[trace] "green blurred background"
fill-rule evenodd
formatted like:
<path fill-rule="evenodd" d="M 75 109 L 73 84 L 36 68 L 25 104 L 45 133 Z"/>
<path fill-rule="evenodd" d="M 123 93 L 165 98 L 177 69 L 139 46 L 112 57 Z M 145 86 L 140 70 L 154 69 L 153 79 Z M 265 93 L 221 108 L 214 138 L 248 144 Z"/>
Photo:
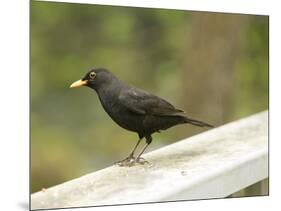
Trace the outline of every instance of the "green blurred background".
<path fill-rule="evenodd" d="M 218 126 L 237 119 L 250 115 L 268 108 L 268 16 L 261 16 L 182 11 L 158 9 L 135 8 L 31 1 L 31 191 L 34 192 L 103 168 L 126 157 L 136 143 L 138 136 L 117 126 L 103 110 L 95 93 L 88 88 L 69 89 L 69 85 L 80 78 L 92 67 L 106 67 L 123 80 L 138 87 L 165 98 L 177 107 L 185 110 L 189 116 Z M 203 131 L 203 129 L 187 125 L 181 125 L 153 136 L 153 141 L 148 151 L 177 141 Z"/>

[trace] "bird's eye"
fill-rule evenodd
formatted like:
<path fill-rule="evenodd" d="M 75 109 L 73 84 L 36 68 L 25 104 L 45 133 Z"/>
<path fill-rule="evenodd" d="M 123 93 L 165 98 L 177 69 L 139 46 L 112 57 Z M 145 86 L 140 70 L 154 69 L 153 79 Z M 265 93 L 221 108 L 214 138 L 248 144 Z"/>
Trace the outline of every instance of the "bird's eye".
<path fill-rule="evenodd" d="M 89 75 L 90 78 L 93 79 L 96 77 L 96 73 L 95 72 L 91 72 Z"/>

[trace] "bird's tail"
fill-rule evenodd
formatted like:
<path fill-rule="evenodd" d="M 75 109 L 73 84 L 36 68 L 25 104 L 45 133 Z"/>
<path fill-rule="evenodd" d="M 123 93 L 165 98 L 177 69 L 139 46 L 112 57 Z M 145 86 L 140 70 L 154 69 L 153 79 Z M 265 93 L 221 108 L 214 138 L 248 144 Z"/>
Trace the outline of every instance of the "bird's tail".
<path fill-rule="evenodd" d="M 188 117 L 185 116 L 184 122 L 187 123 L 197 126 L 202 127 L 214 127 L 214 126 L 204 122 L 198 120 L 192 119 Z"/>

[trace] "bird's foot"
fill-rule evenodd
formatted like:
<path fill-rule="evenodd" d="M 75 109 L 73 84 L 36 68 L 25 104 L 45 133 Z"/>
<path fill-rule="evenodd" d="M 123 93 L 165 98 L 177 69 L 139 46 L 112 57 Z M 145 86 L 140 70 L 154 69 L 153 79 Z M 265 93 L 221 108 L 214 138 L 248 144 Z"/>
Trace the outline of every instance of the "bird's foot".
<path fill-rule="evenodd" d="M 134 156 L 130 156 L 122 160 L 115 163 L 116 164 L 122 167 L 129 167 L 139 164 L 144 165 L 142 164 L 149 163 L 149 162 L 144 159 L 145 158 L 139 157 L 135 158 Z"/>
<path fill-rule="evenodd" d="M 135 163 L 141 164 L 142 165 L 146 163 L 150 164 L 149 163 L 149 162 L 142 157 L 138 157 L 135 159 Z"/>
<path fill-rule="evenodd" d="M 119 165 L 120 166 L 131 166 L 131 162 L 132 164 L 134 162 L 136 158 L 132 155 L 131 155 L 126 158 L 120 161 L 115 162 L 115 164 Z"/>

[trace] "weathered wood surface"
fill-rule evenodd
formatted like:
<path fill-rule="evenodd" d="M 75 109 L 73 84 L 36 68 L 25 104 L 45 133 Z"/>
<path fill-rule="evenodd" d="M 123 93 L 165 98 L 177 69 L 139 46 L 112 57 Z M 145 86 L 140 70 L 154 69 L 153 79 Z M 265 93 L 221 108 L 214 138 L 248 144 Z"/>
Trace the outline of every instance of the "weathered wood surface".
<path fill-rule="evenodd" d="M 150 164 L 127 167 L 112 166 L 104 169 L 36 193 L 31 195 L 31 209 L 70 207 L 107 205 L 178 200 L 184 200 L 226 197 L 248 186 L 264 179 L 268 177 L 268 112 L 266 111 L 219 127 L 143 155 L 150 163 Z"/>

